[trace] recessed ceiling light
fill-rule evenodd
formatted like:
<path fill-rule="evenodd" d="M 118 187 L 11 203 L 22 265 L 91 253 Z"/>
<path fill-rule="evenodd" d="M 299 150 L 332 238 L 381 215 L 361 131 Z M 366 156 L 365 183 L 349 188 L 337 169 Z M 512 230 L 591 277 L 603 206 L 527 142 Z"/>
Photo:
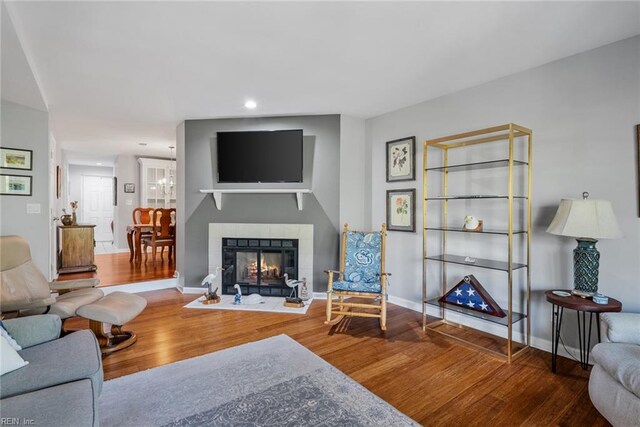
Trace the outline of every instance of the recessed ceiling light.
<path fill-rule="evenodd" d="M 256 102 L 252 100 L 249 100 L 245 102 L 244 106 L 248 109 L 254 109 L 257 107 L 257 103 Z"/>
<path fill-rule="evenodd" d="M 101 166 L 104 164 L 100 162 L 97 162 L 96 164 L 97 166 Z"/>

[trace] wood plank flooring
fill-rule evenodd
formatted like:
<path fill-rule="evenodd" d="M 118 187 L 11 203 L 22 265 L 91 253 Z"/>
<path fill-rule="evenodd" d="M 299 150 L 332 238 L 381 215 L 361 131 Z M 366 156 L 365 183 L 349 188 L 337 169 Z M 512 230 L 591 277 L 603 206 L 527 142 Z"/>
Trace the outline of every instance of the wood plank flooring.
<path fill-rule="evenodd" d="M 97 266 L 97 272 L 91 272 L 60 274 L 58 280 L 70 280 L 84 278 L 98 277 L 100 280 L 100 286 L 106 286 L 148 281 L 168 278 L 172 278 L 175 270 L 175 263 L 167 260 L 167 255 L 165 250 L 164 260 L 157 259 L 154 266 L 150 257 L 146 264 L 143 259 L 142 263 L 129 262 L 129 253 L 123 253 L 103 254 L 95 255 L 95 262 Z"/>
<path fill-rule="evenodd" d="M 323 324 L 325 301 L 314 301 L 306 316 L 271 313 L 184 309 L 183 305 L 195 299 L 198 295 L 183 295 L 175 289 L 141 293 L 150 303 L 144 312 L 126 327 L 138 333 L 138 342 L 130 348 L 104 357 L 105 379 L 110 379 L 245 343 L 281 334 L 288 335 L 392 405 L 421 424 L 431 426 L 487 425 L 498 426 L 604 426 L 608 425 L 591 404 L 587 390 L 588 371 L 583 371 L 576 362 L 560 358 L 556 376 L 550 372 L 550 354 L 533 349 L 509 365 L 491 356 L 471 349 L 432 332 L 423 335 L 419 325 L 420 314 L 398 306 L 389 305 L 388 331 L 382 335 L 375 319 L 353 318 L 331 328 Z M 83 321 L 75 320 L 68 326 L 83 326 Z"/>

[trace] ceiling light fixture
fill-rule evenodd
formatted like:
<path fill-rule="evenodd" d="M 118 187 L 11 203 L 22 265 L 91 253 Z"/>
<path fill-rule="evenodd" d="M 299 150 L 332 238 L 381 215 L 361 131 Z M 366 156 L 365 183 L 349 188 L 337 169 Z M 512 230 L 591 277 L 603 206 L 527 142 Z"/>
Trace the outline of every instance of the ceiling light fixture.
<path fill-rule="evenodd" d="M 100 162 L 97 162 L 96 164 L 97 166 L 101 166 L 104 165 Z"/>
<path fill-rule="evenodd" d="M 244 106 L 248 109 L 254 109 L 257 107 L 257 103 L 256 102 L 252 100 L 249 100 L 245 102 Z"/>

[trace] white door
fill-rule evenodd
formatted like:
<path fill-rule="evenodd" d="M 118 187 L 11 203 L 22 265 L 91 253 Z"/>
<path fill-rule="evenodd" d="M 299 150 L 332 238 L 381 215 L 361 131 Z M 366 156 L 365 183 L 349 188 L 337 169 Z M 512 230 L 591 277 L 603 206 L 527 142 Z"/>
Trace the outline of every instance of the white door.
<path fill-rule="evenodd" d="M 95 176 L 82 176 L 82 198 L 80 207 L 81 213 L 80 222 L 84 224 L 96 224 L 94 237 L 96 241 L 113 241 L 113 235 L 111 227 L 113 219 L 113 178 L 109 177 Z"/>

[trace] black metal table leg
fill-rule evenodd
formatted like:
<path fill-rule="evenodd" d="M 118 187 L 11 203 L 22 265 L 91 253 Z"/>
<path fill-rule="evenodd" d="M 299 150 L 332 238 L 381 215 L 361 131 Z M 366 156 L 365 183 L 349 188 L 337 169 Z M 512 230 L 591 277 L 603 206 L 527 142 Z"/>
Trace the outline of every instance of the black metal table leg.
<path fill-rule="evenodd" d="M 585 370 L 589 368 L 590 341 L 592 329 L 593 318 L 593 314 L 591 311 L 589 314 L 589 322 L 588 333 L 587 328 L 586 311 L 576 311 L 577 315 L 578 325 L 578 336 L 579 340 L 580 360 L 580 366 Z M 582 319 L 579 317 L 582 312 Z"/>
<path fill-rule="evenodd" d="M 556 374 L 558 346 L 560 335 L 562 319 L 563 311 L 563 307 L 554 304 L 552 307 L 552 372 Z"/>

